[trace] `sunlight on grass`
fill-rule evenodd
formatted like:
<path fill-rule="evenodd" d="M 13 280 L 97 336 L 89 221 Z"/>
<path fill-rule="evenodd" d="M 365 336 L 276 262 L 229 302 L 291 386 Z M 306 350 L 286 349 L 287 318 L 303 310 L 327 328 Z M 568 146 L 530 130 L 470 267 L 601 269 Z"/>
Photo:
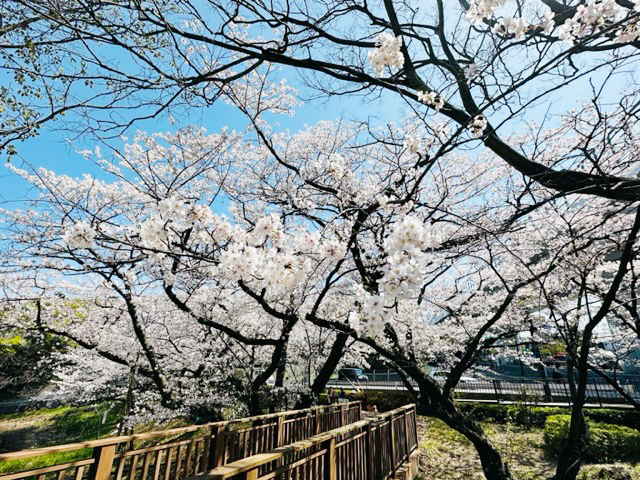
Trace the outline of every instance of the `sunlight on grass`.
<path fill-rule="evenodd" d="M 88 458 L 92 455 L 92 448 L 86 448 L 79 450 L 73 451 L 40 456 L 9 461 L 4 462 L 0 462 L 0 473 L 11 473 L 70 462 Z"/>
<path fill-rule="evenodd" d="M 94 406 L 69 407 L 69 406 L 34 410 L 18 413 L 0 415 L 0 441 L 5 452 L 27 448 L 36 448 L 91 440 L 112 435 L 120 418 L 120 409 L 118 405 L 104 403 Z M 85 459 L 91 456 L 91 449 L 82 449 L 76 451 L 59 453 L 4 462 L 0 462 L 0 473 L 15 472 Z"/>

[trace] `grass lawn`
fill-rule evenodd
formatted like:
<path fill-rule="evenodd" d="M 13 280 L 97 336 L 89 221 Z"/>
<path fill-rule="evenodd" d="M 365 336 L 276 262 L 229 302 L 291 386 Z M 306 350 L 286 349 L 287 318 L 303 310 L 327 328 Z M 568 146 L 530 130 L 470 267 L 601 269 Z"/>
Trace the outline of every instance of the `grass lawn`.
<path fill-rule="evenodd" d="M 471 444 L 460 434 L 446 426 L 442 421 L 429 417 L 419 417 L 418 430 L 422 452 L 418 480 L 469 480 L 484 479 L 479 458 Z M 484 423 L 483 427 L 492 442 L 499 450 L 515 476 L 519 480 L 547 479 L 553 476 L 555 463 L 546 457 L 543 451 L 542 429 L 527 429 L 519 426 Z M 616 464 L 614 465 L 589 465 L 582 467 L 578 480 L 604 479 L 613 480 L 640 480 L 640 465 Z"/>
<path fill-rule="evenodd" d="M 77 442 L 90 440 L 113 434 L 115 428 L 120 417 L 120 409 L 116 406 L 102 404 L 94 406 L 72 407 L 63 407 L 35 410 L 13 414 L 0 415 L 0 452 L 6 452 L 29 448 L 35 448 L 67 443 Z M 91 455 L 91 449 L 84 449 L 79 451 L 69 452 L 0 463 L 0 473 L 17 471 L 86 458 Z"/>
<path fill-rule="evenodd" d="M 35 410 L 13 414 L 0 415 L 0 452 L 6 452 L 86 441 L 115 435 L 121 416 L 121 409 L 119 405 L 105 403 L 92 406 L 68 407 Z M 17 472 L 56 464 L 70 462 L 90 457 L 93 450 L 89 448 L 75 451 L 41 456 L 0 463 L 0 474 Z M 174 428 L 191 424 L 183 419 L 174 419 L 164 425 L 144 424 L 135 426 L 134 432 L 137 433 Z M 136 442 L 135 447 L 142 448 L 178 438 L 174 435 L 140 440 Z M 206 429 L 187 434 L 196 436 L 204 434 Z"/>

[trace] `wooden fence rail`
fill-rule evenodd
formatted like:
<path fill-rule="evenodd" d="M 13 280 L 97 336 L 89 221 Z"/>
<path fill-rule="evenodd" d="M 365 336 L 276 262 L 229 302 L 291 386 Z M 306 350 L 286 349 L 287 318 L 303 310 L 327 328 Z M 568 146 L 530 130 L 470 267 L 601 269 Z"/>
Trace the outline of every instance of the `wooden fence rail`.
<path fill-rule="evenodd" d="M 367 420 L 360 421 L 266 452 L 232 462 L 196 476 L 192 480 L 332 480 L 383 480 L 394 478 L 404 465 L 407 470 L 401 478 L 413 478 L 417 461 L 417 449 L 418 443 L 415 405 L 411 404 Z"/>
<path fill-rule="evenodd" d="M 344 404 L 333 405 L 205 424 L 148 433 L 106 438 L 92 441 L 0 454 L 0 463 L 24 458 L 76 451 L 80 454 L 86 449 L 87 458 L 76 461 L 2 475 L 1 480 L 183 480 L 227 463 L 258 454 L 361 420 L 361 406 L 359 401 Z M 136 441 L 156 441 L 159 445 L 135 448 Z"/>

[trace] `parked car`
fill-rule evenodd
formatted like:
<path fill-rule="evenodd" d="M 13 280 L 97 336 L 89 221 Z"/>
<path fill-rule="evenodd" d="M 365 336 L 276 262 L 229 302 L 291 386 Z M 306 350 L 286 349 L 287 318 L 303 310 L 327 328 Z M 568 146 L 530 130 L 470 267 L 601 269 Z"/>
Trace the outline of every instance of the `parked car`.
<path fill-rule="evenodd" d="M 367 381 L 369 380 L 368 376 L 363 373 L 362 369 L 358 368 L 341 368 L 338 373 L 338 380 L 344 380 Z"/>

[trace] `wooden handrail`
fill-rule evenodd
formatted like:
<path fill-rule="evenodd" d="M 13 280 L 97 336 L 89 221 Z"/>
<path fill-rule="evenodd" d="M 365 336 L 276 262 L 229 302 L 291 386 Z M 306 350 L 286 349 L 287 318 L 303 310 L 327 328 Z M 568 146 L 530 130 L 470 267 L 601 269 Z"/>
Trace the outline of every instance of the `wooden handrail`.
<path fill-rule="evenodd" d="M 330 405 L 318 406 L 305 409 L 288 411 L 270 414 L 216 422 L 212 422 L 200 425 L 195 425 L 159 431 L 123 436 L 111 437 L 88 441 L 34 449 L 28 449 L 5 453 L 0 453 L 0 462 L 56 453 L 60 453 L 87 448 L 103 447 L 138 440 L 156 437 L 167 436 L 191 432 L 203 429 L 210 429 L 213 427 L 220 427 L 243 423 L 302 414 L 336 407 L 338 404 L 332 404 Z M 361 403 L 358 401 L 341 404 L 340 405 L 351 405 Z"/>
<path fill-rule="evenodd" d="M 227 478 L 259 467 L 270 462 L 281 459 L 286 455 L 315 446 L 358 428 L 363 427 L 373 422 L 373 419 L 360 421 L 347 426 L 338 428 L 283 447 L 278 448 L 268 452 L 251 456 L 214 469 L 208 472 L 191 477 L 191 480 L 223 480 Z"/>
<path fill-rule="evenodd" d="M 380 414 L 373 418 L 360 421 L 323 433 L 313 436 L 307 439 L 296 442 L 286 446 L 274 449 L 270 451 L 235 461 L 223 466 L 221 466 L 204 473 L 190 477 L 190 480 L 224 480 L 230 477 L 258 469 L 262 466 L 278 460 L 282 460 L 285 456 L 308 448 L 316 446 L 334 439 L 339 436 L 361 428 L 384 422 L 385 420 L 390 419 L 390 428 L 392 431 L 393 426 L 391 422 L 394 416 L 401 414 L 406 415 L 406 411 L 415 410 L 415 404 L 409 404 L 402 407 Z M 409 431 L 405 431 L 406 437 Z"/>

